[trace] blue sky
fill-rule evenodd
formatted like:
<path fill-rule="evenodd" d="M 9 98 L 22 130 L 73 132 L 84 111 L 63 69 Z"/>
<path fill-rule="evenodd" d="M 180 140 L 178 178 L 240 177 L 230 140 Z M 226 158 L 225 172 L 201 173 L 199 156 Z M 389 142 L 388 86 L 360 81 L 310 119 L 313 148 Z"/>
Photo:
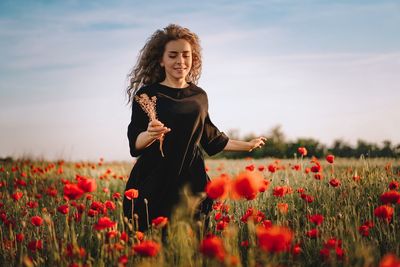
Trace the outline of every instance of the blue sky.
<path fill-rule="evenodd" d="M 259 135 L 267 134 L 272 127 L 280 124 L 289 141 L 301 137 L 314 137 L 329 146 L 338 137 L 354 145 L 358 138 L 377 143 L 387 139 L 400 144 L 400 107 L 398 103 L 400 99 L 400 1 L 201 1 L 197 3 L 186 1 L 13 1 L 2 0 L 0 4 L 0 158 L 9 155 L 16 157 L 25 155 L 40 156 L 50 159 L 63 158 L 67 160 L 95 160 L 101 157 L 110 160 L 130 160 L 126 132 L 130 117 L 130 108 L 126 104 L 125 88 L 127 84 L 126 76 L 136 62 L 137 54 L 154 31 L 175 22 L 199 34 L 203 50 L 203 72 L 199 84 L 209 95 L 211 120 L 225 133 L 236 128 L 241 136 L 251 133 Z"/>

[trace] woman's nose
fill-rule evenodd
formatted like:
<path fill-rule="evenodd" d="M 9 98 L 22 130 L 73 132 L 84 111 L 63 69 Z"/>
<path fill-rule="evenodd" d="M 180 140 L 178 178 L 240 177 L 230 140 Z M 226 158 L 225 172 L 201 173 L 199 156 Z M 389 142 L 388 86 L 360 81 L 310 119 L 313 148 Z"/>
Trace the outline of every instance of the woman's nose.
<path fill-rule="evenodd" d="M 181 55 L 177 57 L 177 62 L 179 63 L 183 63 L 184 61 L 184 59 L 182 55 Z"/>

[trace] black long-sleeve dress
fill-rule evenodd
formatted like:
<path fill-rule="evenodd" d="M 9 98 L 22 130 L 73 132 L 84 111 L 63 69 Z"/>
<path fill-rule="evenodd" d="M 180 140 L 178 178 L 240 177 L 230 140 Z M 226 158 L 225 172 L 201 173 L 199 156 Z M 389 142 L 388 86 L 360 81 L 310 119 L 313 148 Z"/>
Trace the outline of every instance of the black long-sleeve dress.
<path fill-rule="evenodd" d="M 139 192 L 139 197 L 134 200 L 134 211 L 139 217 L 139 230 L 147 230 L 147 222 L 144 198 L 148 200 L 149 221 L 159 216 L 170 217 L 174 206 L 178 203 L 180 190 L 185 184 L 189 184 L 193 193 L 202 192 L 210 179 L 206 173 L 204 160 L 200 145 L 209 156 L 213 155 L 223 150 L 229 139 L 225 133 L 219 131 L 210 119 L 208 112 L 208 99 L 205 91 L 191 82 L 187 88 L 174 88 L 156 83 L 140 88 L 135 95 L 146 93 L 149 97 L 156 96 L 157 100 L 156 104 L 157 118 L 167 127 L 171 129 L 164 137 L 163 149 L 165 157 L 162 157 L 159 147 L 159 141 L 155 141 L 145 149 L 137 150 L 135 144 L 137 137 L 140 133 L 147 130 L 149 119 L 147 115 L 135 100 L 132 105 L 132 114 L 131 121 L 128 127 L 128 136 L 131 156 L 138 158 L 131 172 L 125 190 L 136 188 Z M 125 217 L 132 218 L 132 202 L 124 196 L 123 207 Z M 212 201 L 206 199 L 201 206 L 202 213 L 208 213 L 211 208 Z"/>

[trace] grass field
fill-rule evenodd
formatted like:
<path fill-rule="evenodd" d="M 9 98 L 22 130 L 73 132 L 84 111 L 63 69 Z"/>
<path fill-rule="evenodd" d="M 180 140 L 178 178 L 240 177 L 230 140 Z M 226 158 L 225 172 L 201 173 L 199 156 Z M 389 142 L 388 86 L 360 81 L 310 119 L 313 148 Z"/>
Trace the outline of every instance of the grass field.
<path fill-rule="evenodd" d="M 136 232 L 134 224 L 123 220 L 122 201 L 126 181 L 134 163 L 109 162 L 101 160 L 97 162 L 52 162 L 21 160 L 16 162 L 0 163 L 0 266 L 209 266 L 399 266 L 400 244 L 399 195 L 400 161 L 392 159 L 332 159 L 330 164 L 326 159 L 297 158 L 286 160 L 263 159 L 225 160 L 207 160 L 208 175 L 213 179 L 206 192 L 216 200 L 207 226 L 205 220 L 197 221 L 191 219 L 194 205 L 202 198 L 182 191 L 182 201 L 171 221 L 162 218 L 152 223 L 152 229 L 145 233 Z"/>

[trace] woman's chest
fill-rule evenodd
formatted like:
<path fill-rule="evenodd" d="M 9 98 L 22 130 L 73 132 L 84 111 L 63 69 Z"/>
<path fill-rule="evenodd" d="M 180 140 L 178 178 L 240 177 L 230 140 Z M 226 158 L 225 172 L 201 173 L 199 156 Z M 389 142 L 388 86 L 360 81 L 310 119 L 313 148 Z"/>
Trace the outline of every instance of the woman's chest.
<path fill-rule="evenodd" d="M 174 98 L 160 94 L 157 97 L 156 110 L 159 120 L 172 122 L 175 121 L 188 121 L 199 120 L 204 121 L 208 110 L 208 106 L 207 99 L 201 95 L 197 95 L 193 97 L 179 98 Z"/>

